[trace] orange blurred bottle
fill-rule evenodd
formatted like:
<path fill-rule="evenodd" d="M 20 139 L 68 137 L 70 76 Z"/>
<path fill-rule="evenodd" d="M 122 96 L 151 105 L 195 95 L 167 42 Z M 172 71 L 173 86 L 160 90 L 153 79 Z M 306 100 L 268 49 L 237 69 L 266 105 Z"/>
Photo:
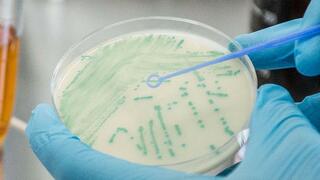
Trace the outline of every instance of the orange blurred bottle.
<path fill-rule="evenodd" d="M 0 24 L 0 146 L 2 145 L 7 131 L 14 106 L 14 100 L 16 84 L 17 74 L 17 69 L 19 46 L 19 40 L 17 36 L 16 37 L 16 32 L 14 28 L 9 24 L 3 23 L 5 24 Z"/>
<path fill-rule="evenodd" d="M 1 157 L 2 146 L 4 142 L 5 136 L 7 132 L 14 107 L 14 99 L 16 86 L 17 76 L 17 66 L 19 50 L 19 38 L 18 38 L 21 33 L 22 15 L 22 8 L 23 0 L 0 0 L 0 155 Z"/>

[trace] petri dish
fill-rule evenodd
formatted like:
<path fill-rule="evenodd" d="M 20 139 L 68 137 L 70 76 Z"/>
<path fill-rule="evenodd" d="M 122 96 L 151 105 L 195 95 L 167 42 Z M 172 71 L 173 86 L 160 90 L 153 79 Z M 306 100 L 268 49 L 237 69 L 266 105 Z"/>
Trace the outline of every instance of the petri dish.
<path fill-rule="evenodd" d="M 62 58 L 55 69 L 51 84 L 52 98 L 57 112 L 62 121 L 70 131 L 78 136 L 85 143 L 97 150 L 112 156 L 132 162 L 145 165 L 162 167 L 190 173 L 215 174 L 233 164 L 234 156 L 241 146 L 243 141 L 239 135 L 247 126 L 256 96 L 257 83 L 255 71 L 248 56 L 208 67 L 166 81 L 158 88 L 147 87 L 146 80 L 150 74 L 156 73 L 162 75 L 192 65 L 213 59 L 229 52 L 229 46 L 234 50 L 240 49 L 239 45 L 217 29 L 196 21 L 171 17 L 143 17 L 124 21 L 107 26 L 92 33 L 70 48 Z"/>

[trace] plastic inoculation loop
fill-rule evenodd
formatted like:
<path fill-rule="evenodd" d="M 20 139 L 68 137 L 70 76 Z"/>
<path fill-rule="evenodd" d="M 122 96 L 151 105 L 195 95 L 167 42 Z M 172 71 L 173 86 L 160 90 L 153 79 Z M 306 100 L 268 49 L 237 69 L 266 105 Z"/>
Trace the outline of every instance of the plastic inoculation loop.
<path fill-rule="evenodd" d="M 149 87 L 152 88 L 156 88 L 160 86 L 163 81 L 161 77 L 157 74 L 153 74 L 148 77 L 146 82 Z"/>
<path fill-rule="evenodd" d="M 163 76 L 160 76 L 156 74 L 151 74 L 147 79 L 147 85 L 152 88 L 155 88 L 160 86 L 162 82 L 171 78 L 185 74 L 205 67 L 226 61 L 239 58 L 254 52 L 259 51 L 270 48 L 279 46 L 296 40 L 314 36 L 320 34 L 320 24 L 318 25 L 310 26 L 310 27 L 297 31 L 272 39 L 271 40 L 259 43 L 250 47 L 245 48 L 239 51 L 234 52 L 217 58 L 209 61 L 185 68 L 179 70 L 171 73 L 169 73 Z"/>

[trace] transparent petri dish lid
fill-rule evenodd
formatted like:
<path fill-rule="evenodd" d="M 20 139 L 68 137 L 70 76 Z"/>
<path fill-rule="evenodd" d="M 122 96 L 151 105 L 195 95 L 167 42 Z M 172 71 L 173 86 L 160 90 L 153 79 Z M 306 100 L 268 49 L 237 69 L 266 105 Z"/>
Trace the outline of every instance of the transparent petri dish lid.
<path fill-rule="evenodd" d="M 232 50 L 239 50 L 240 46 L 230 38 L 214 28 L 196 21 L 170 17 L 144 17 L 124 21 L 107 26 L 92 33 L 70 48 L 62 58 L 55 69 L 51 83 L 51 91 L 54 104 L 61 119 L 70 130 L 91 147 L 107 154 L 133 162 L 146 165 L 159 166 L 186 172 L 196 172 L 201 173 L 212 172 L 216 173 L 232 164 L 234 155 L 240 147 L 238 134 L 247 126 L 256 96 L 257 81 L 255 72 L 250 60 L 247 56 L 237 60 L 223 63 L 175 78 L 165 83 L 158 88 L 149 88 L 144 81 L 151 73 L 166 73 L 201 62 L 207 61 L 229 52 L 228 47 L 232 46 Z"/>

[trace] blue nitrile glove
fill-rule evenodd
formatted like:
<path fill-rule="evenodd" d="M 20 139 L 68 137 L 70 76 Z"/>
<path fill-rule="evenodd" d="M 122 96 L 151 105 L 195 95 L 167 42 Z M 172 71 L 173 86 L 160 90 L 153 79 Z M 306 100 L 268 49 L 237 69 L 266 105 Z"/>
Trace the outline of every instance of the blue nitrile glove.
<path fill-rule="evenodd" d="M 291 67 L 296 67 L 300 73 L 309 76 L 320 75 L 320 35 L 311 38 L 301 40 L 282 46 L 265 50 L 261 52 L 252 53 L 249 55 L 254 65 L 258 69 L 279 69 Z M 318 24 L 320 24 L 320 0 L 312 0 L 303 18 L 290 21 L 268 28 L 252 33 L 244 35 L 239 36 L 235 39 L 244 47 L 247 47 L 263 41 L 264 41 L 298 30 L 302 28 L 307 27 Z"/>
<path fill-rule="evenodd" d="M 280 86 L 272 85 L 265 85 L 260 89 L 255 110 L 252 117 L 250 137 L 245 158 L 235 171 L 225 178 L 219 178 L 224 179 L 320 179 L 320 134 L 310 122 L 311 121 L 319 130 L 320 118 L 320 93 L 309 97 L 299 104 L 295 104 L 287 91 Z M 75 136 L 70 133 L 60 121 L 51 106 L 47 105 L 39 105 L 33 112 L 26 132 L 32 148 L 34 152 L 43 164 L 56 179 L 124 179 L 218 179 L 218 177 L 194 175 L 190 175 L 160 168 L 150 167 L 130 163 L 96 151 L 84 144 Z"/>
<path fill-rule="evenodd" d="M 288 91 L 280 86 L 274 85 L 265 85 L 260 88 L 254 112 L 253 111 L 250 127 L 250 135 L 245 158 L 238 167 L 228 178 L 235 179 L 288 179 L 307 180 L 320 179 L 320 133 L 315 129 L 319 129 L 320 117 L 320 93 L 314 95 L 306 98 L 302 103 L 295 104 Z M 318 125 L 316 128 L 314 125 Z"/>
<path fill-rule="evenodd" d="M 299 108 L 306 116 L 317 130 L 320 134 L 320 93 L 314 95 L 306 97 L 301 103 L 297 103 L 297 104 Z"/>

